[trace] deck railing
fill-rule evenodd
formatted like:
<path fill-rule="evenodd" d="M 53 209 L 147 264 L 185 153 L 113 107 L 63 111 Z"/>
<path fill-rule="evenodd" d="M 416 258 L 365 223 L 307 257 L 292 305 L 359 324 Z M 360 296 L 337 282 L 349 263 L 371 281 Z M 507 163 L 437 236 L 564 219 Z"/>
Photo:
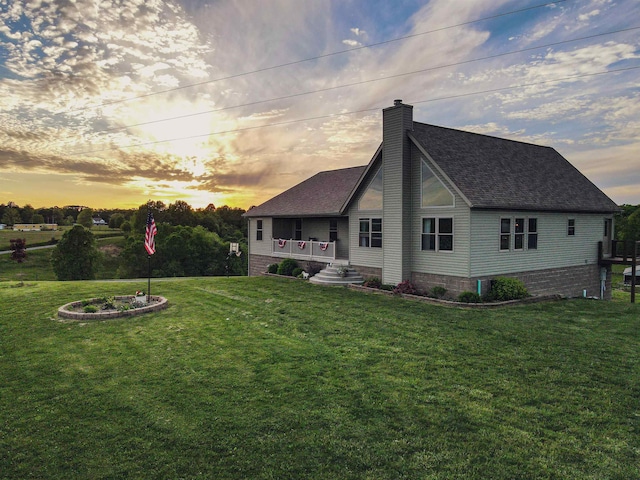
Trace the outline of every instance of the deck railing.
<path fill-rule="evenodd" d="M 310 260 L 329 263 L 336 259 L 336 246 L 335 242 L 308 241 L 288 239 L 272 239 L 272 251 L 274 256 Z"/>

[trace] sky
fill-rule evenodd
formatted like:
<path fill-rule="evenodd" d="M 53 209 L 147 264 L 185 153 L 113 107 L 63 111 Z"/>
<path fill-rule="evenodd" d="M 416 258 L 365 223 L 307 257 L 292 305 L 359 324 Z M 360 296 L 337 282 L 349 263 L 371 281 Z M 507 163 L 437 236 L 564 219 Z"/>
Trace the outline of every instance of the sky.
<path fill-rule="evenodd" d="M 82 205 L 98 208 L 134 208 L 150 200 L 171 203 L 181 199 L 196 208 L 226 205 L 249 209 L 320 171 L 368 164 L 381 140 L 381 110 L 399 99 L 414 106 L 414 120 L 553 147 L 618 204 L 640 204 L 640 0 L 567 0 L 548 3 L 541 0 L 268 0 L 0 0 L 0 202 L 39 207 Z"/>

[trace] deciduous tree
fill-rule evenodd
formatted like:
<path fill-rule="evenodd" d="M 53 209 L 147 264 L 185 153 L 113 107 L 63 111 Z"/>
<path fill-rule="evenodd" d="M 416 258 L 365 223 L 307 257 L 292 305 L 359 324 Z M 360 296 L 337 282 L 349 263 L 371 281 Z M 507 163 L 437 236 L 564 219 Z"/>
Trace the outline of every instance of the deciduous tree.
<path fill-rule="evenodd" d="M 58 280 L 82 280 L 95 279 L 96 271 L 99 265 L 100 255 L 96 245 L 96 241 L 94 235 L 84 227 L 80 225 L 76 225 L 71 230 L 66 231 L 58 243 L 52 254 L 52 262 L 53 268 Z"/>

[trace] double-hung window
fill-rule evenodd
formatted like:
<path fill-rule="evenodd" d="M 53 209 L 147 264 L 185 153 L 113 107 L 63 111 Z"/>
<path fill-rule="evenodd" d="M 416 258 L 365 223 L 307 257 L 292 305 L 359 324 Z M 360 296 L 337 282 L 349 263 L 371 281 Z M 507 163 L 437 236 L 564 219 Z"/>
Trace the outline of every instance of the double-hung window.
<path fill-rule="evenodd" d="M 528 238 L 527 247 L 529 250 L 533 250 L 537 249 L 538 239 L 537 218 L 528 218 L 528 233 L 527 231 Z"/>
<path fill-rule="evenodd" d="M 503 251 L 510 250 L 511 240 L 511 218 L 502 218 L 500 221 L 500 250 Z"/>
<path fill-rule="evenodd" d="M 570 236 L 575 236 L 576 228 L 575 219 L 568 219 L 567 226 L 567 235 Z"/>
<path fill-rule="evenodd" d="M 514 227 L 514 250 L 524 250 L 525 228 L 525 218 L 515 218 Z"/>
<path fill-rule="evenodd" d="M 508 251 L 513 250 L 517 251 L 530 250 L 536 250 L 538 245 L 538 225 L 537 218 L 524 218 L 500 218 L 500 237 L 499 241 L 500 251 Z"/>
<path fill-rule="evenodd" d="M 257 220 L 256 221 L 256 241 L 262 241 L 263 239 L 263 220 L 259 219 Z"/>
<path fill-rule="evenodd" d="M 382 218 L 364 218 L 359 220 L 359 246 L 363 247 L 382 248 Z"/>
<path fill-rule="evenodd" d="M 434 218 L 422 218 L 422 250 L 447 251 L 453 251 L 453 218 L 449 217 Z"/>

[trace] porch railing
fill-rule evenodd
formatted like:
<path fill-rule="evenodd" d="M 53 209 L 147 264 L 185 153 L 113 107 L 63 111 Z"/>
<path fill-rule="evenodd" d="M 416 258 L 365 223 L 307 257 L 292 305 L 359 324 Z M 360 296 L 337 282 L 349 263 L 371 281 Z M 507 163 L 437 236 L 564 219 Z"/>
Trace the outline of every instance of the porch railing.
<path fill-rule="evenodd" d="M 329 263 L 336 259 L 336 246 L 335 242 L 308 241 L 288 239 L 272 239 L 272 252 L 274 256 L 300 259 L 317 261 Z"/>

